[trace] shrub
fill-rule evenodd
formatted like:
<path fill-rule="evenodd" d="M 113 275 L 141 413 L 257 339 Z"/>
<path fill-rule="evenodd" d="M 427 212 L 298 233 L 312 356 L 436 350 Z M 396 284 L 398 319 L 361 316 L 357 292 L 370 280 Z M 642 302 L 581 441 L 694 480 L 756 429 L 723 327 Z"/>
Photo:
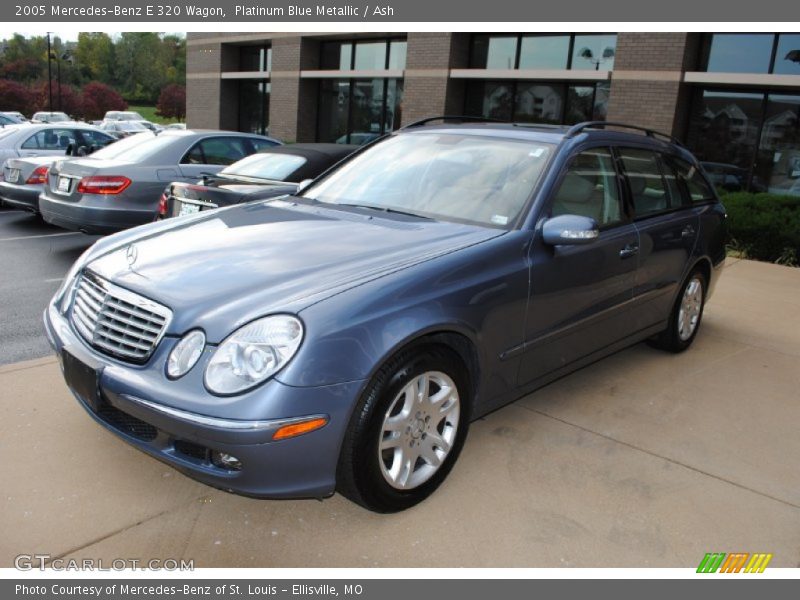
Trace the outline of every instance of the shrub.
<path fill-rule="evenodd" d="M 71 86 L 62 82 L 61 87 L 61 93 L 59 98 L 59 86 L 57 80 L 52 80 L 52 112 L 62 111 L 71 116 L 76 116 L 82 114 L 81 97 L 75 89 Z M 32 106 L 30 112 L 41 111 L 50 111 L 50 89 L 46 80 L 32 86 Z"/>
<path fill-rule="evenodd" d="M 82 112 L 84 119 L 95 120 L 102 119 L 107 111 L 117 110 L 118 111 L 123 111 L 127 109 L 128 105 L 119 93 L 108 85 L 99 82 L 93 81 L 84 86 L 81 93 Z"/>
<path fill-rule="evenodd" d="M 164 87 L 161 91 L 156 108 L 156 114 L 162 117 L 169 118 L 175 118 L 179 120 L 183 120 L 186 113 L 186 92 L 185 87 L 175 84 L 171 84 Z"/>
<path fill-rule="evenodd" d="M 736 192 L 725 194 L 721 198 L 728 214 L 729 238 L 731 246 L 749 258 L 785 264 L 797 265 L 800 257 L 800 197 L 758 193 Z"/>
<path fill-rule="evenodd" d="M 32 95 L 29 88 L 15 81 L 4 79 L 0 79 L 0 106 L 2 110 L 11 111 L 16 111 L 31 115 L 31 108 Z"/>

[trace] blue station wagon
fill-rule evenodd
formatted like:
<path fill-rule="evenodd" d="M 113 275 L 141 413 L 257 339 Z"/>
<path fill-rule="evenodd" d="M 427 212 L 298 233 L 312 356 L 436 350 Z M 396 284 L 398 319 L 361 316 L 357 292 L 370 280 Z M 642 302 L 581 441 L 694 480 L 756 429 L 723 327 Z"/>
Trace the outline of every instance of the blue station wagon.
<path fill-rule="evenodd" d="M 76 262 L 44 314 L 47 335 L 59 357 L 68 386 L 89 415 L 135 447 L 214 487 L 257 497 L 327 497 L 337 491 L 374 512 L 404 510 L 423 500 L 442 483 L 458 458 L 471 421 L 597 359 L 645 339 L 666 351 L 681 352 L 692 343 L 725 259 L 726 213 L 696 159 L 676 140 L 653 131 L 597 121 L 568 127 L 489 123 L 441 118 L 414 123 L 362 148 L 296 194 L 200 213 L 143 226 L 99 240 Z"/>

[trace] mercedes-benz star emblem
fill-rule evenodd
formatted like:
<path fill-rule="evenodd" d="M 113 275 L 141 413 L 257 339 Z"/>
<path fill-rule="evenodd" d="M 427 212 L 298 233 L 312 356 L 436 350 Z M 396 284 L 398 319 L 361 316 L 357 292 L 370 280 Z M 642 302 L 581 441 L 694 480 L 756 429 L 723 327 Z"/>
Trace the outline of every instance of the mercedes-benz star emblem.
<path fill-rule="evenodd" d="M 136 261 L 138 256 L 138 251 L 136 245 L 128 245 L 126 252 L 126 256 L 129 267 L 132 267 Z"/>

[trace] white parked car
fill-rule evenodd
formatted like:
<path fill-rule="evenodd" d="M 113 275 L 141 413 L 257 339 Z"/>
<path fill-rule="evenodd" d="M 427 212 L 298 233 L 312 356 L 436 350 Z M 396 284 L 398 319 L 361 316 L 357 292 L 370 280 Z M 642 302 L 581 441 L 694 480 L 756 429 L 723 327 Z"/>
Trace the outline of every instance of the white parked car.
<path fill-rule="evenodd" d="M 0 165 L 9 158 L 65 155 L 70 147 L 74 154 L 88 154 L 93 147 L 102 147 L 112 142 L 115 138 L 97 127 L 70 122 L 62 124 L 23 124 L 0 129 Z"/>
<path fill-rule="evenodd" d="M 35 113 L 32 118 L 32 123 L 61 123 L 74 122 L 65 112 L 53 112 L 41 111 Z"/>

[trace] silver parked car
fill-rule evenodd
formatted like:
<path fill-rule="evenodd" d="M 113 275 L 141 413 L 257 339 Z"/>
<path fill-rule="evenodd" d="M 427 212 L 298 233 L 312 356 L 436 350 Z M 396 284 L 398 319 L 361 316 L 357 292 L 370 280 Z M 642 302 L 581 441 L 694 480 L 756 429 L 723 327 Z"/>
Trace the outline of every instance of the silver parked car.
<path fill-rule="evenodd" d="M 174 181 L 196 181 L 206 175 L 214 175 L 224 167 L 260 150 L 280 144 L 277 140 L 257 135 L 226 131 L 202 130 L 170 131 L 155 135 L 149 132 L 129 137 L 97 152 L 89 157 L 56 162 L 50 167 L 48 179 L 39 200 L 40 213 L 46 222 L 68 229 L 88 233 L 110 233 L 152 221 L 157 215 L 160 197 L 166 185 Z"/>
<path fill-rule="evenodd" d="M 32 118 L 33 123 L 59 123 L 74 122 L 65 112 L 53 112 L 41 111 L 35 113 Z"/>
<path fill-rule="evenodd" d="M 89 154 L 93 148 L 103 147 L 115 139 L 96 127 L 86 124 L 67 123 L 63 124 L 25 124 L 7 127 L 0 130 L 0 165 L 9 158 L 51 156 L 55 157 L 66 154 L 70 148 L 75 155 Z"/>

